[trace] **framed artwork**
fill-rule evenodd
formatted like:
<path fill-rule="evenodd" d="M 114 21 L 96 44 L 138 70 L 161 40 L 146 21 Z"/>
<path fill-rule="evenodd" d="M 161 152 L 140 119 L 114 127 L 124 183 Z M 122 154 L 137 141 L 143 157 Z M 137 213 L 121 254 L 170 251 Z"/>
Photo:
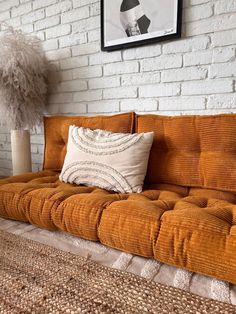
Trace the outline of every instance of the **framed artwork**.
<path fill-rule="evenodd" d="M 178 38 L 181 36 L 182 0 L 101 0 L 101 47 L 103 51 L 110 51 L 147 44 L 169 39 Z"/>

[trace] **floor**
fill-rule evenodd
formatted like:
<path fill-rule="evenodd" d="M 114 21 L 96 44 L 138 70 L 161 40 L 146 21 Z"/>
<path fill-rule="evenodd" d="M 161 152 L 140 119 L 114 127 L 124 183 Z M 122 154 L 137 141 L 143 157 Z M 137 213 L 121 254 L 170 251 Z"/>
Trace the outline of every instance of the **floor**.
<path fill-rule="evenodd" d="M 198 295 L 229 303 L 236 305 L 236 286 L 225 282 L 201 275 L 177 268 L 149 259 L 122 252 L 105 246 L 99 243 L 85 240 L 60 232 L 53 232 L 41 229 L 26 223 L 8 220 L 0 218 L 0 230 L 5 230 L 14 234 L 46 244 L 57 248 L 66 251 L 85 257 L 89 257 L 93 260 L 106 266 L 134 273 L 140 276 L 165 284 L 189 291 Z"/>

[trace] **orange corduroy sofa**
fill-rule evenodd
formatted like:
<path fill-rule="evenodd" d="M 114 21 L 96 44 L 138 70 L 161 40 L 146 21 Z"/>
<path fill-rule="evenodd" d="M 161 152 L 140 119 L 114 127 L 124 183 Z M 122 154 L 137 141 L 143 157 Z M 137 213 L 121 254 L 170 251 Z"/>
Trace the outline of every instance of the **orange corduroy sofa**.
<path fill-rule="evenodd" d="M 40 227 L 55 230 L 61 230 L 86 239 L 97 241 L 120 250 L 155 259 L 165 263 L 228 281 L 236 285 L 236 115 L 194 116 L 167 117 L 154 115 L 136 115 L 132 112 L 113 116 L 85 117 L 46 117 L 44 121 L 45 129 L 45 151 L 43 171 L 36 173 L 29 173 L 0 180 L 0 217 L 29 222 Z M 119 194 L 106 191 L 99 188 L 72 185 L 60 182 L 58 178 L 65 157 L 68 132 L 68 127 L 73 124 L 94 129 L 98 128 L 116 132 L 155 132 L 154 142 L 151 151 L 144 190 L 141 194 Z"/>

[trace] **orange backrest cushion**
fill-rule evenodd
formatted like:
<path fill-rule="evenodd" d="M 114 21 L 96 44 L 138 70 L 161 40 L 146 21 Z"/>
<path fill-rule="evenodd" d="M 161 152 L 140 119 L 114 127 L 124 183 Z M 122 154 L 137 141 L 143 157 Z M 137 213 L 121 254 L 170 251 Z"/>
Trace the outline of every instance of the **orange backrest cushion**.
<path fill-rule="evenodd" d="M 107 130 L 112 132 L 131 133 L 133 132 L 134 124 L 134 113 L 126 113 L 110 116 L 98 116 L 92 117 L 76 116 L 72 117 L 60 116 L 45 117 L 44 120 L 45 147 L 44 154 L 44 162 L 43 169 L 48 170 L 55 170 L 60 171 L 63 165 L 64 160 L 66 153 L 66 149 L 68 137 L 68 130 L 70 125 L 73 125 L 87 128 L 96 129 L 102 129 Z"/>
<path fill-rule="evenodd" d="M 155 135 L 150 157 L 146 179 L 146 183 L 166 183 L 187 186 L 203 187 L 236 192 L 236 114 L 221 114 L 223 115 L 199 116 L 182 116 L 170 117 L 154 115 L 141 115 L 136 117 L 136 132 L 145 132 L 154 131 Z"/>

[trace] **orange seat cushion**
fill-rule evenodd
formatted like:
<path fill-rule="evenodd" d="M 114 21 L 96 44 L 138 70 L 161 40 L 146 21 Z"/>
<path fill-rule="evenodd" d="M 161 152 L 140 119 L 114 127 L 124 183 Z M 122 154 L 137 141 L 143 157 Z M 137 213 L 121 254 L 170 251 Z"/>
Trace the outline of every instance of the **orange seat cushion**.
<path fill-rule="evenodd" d="M 236 192 L 236 114 L 221 114 L 223 115 L 199 116 L 180 116 L 170 117 L 154 115 L 143 115 L 137 116 L 136 123 L 136 132 L 145 132 L 154 131 L 155 133 L 153 145 L 151 150 L 146 180 L 147 183 L 165 183 L 186 186 L 199 187 Z"/>
<path fill-rule="evenodd" d="M 61 202 L 59 206 L 52 211 L 52 218 L 55 225 L 58 229 L 65 231 L 77 236 L 90 240 L 99 241 L 98 232 L 98 228 L 103 210 L 110 204 L 115 201 L 119 199 L 126 198 L 126 195 L 112 194 L 104 190 L 97 188 L 87 188 L 83 187 L 84 192 L 80 186 L 81 192 L 78 188 L 78 192 L 74 195 Z"/>
<path fill-rule="evenodd" d="M 137 194 L 131 194 L 127 200 L 113 202 L 113 203 L 104 209 L 99 227 L 99 238 L 102 243 L 115 248 L 128 252 L 147 257 L 154 257 L 153 246 L 157 238 L 160 226 L 160 221 L 161 217 L 166 210 L 168 211 L 171 200 L 176 199 L 175 193 L 167 192 L 153 191 L 156 195 L 155 200 L 150 200 L 143 192 L 141 195 Z M 165 201 L 158 199 L 162 193 L 166 193 L 167 200 Z"/>
<path fill-rule="evenodd" d="M 63 183 L 58 180 L 58 172 L 44 171 L 9 178 L 4 180 L 0 180 L 0 217 L 29 222 L 40 227 L 55 230 L 61 230 L 91 240 L 99 241 L 114 248 L 147 257 L 151 257 L 166 263 L 225 280 L 236 284 L 236 198 L 234 193 L 206 189 L 188 188 L 166 184 L 155 184 L 148 187 L 141 194 L 118 194 L 93 187 L 77 186 Z"/>
<path fill-rule="evenodd" d="M 101 129 L 113 132 L 124 133 L 132 133 L 134 126 L 134 113 L 126 113 L 110 116 L 97 116 L 93 117 L 77 116 L 73 117 L 59 116 L 45 117 L 44 120 L 45 150 L 44 153 L 44 162 L 43 169 L 48 170 L 53 170 L 60 171 L 63 165 L 66 152 L 68 137 L 68 132 L 70 124 L 75 126 L 93 129 Z"/>
<path fill-rule="evenodd" d="M 48 171 L 26 174 L 8 178 L 4 180 L 0 180 L 0 216 L 4 218 L 8 218 L 16 220 L 29 222 L 44 228 L 51 229 L 56 229 L 51 219 L 51 211 L 54 206 L 57 206 L 58 199 L 61 195 L 61 192 L 56 193 L 57 179 L 56 173 Z"/>
<path fill-rule="evenodd" d="M 236 260 L 235 256 L 236 248 L 236 235 L 235 231 L 236 221 L 236 205 L 230 203 L 219 199 L 209 199 L 201 197 L 189 196 L 177 202 L 172 211 L 164 213 L 158 237 L 154 250 L 154 254 L 156 259 L 172 265 L 176 265 L 197 272 L 209 275 L 229 281 L 236 282 Z"/>

